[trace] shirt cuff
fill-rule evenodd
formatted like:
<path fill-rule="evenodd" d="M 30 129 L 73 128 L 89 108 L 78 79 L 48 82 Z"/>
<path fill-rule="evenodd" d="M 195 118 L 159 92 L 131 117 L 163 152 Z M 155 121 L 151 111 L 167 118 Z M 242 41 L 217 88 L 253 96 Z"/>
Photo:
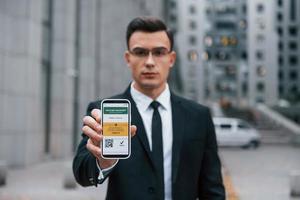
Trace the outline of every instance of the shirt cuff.
<path fill-rule="evenodd" d="M 98 180 L 101 180 L 105 178 L 105 176 L 109 174 L 109 173 L 115 166 L 118 162 L 120 160 L 118 160 L 110 167 L 103 169 L 101 169 L 97 161 L 97 158 L 96 160 L 96 164 L 99 171 Z"/>

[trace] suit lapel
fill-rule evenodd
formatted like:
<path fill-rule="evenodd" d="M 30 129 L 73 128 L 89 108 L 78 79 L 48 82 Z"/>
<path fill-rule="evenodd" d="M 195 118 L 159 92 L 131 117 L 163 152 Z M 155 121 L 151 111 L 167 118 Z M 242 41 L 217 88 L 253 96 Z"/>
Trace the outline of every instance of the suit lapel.
<path fill-rule="evenodd" d="M 131 117 L 133 124 L 137 126 L 138 131 L 137 136 L 141 143 L 148 157 L 152 164 L 153 166 L 153 160 L 151 156 L 151 153 L 149 144 L 148 140 L 144 126 L 143 121 L 139 113 L 135 102 L 132 98 L 131 94 L 130 93 L 130 85 L 125 92 L 124 95 L 131 103 Z"/>
<path fill-rule="evenodd" d="M 171 95 L 172 113 L 173 133 L 172 155 L 172 182 L 174 183 L 176 180 L 178 169 L 180 157 L 180 152 L 182 144 L 184 133 L 185 127 L 184 129 L 185 121 L 187 121 L 186 114 L 184 111 L 179 98 L 173 94 Z"/>

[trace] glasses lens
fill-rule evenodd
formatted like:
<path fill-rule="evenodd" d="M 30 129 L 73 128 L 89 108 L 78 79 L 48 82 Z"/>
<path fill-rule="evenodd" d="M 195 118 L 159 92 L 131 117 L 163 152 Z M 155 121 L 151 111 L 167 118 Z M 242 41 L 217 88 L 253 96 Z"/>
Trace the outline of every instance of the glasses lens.
<path fill-rule="evenodd" d="M 165 48 L 155 48 L 151 51 L 153 56 L 158 57 L 162 57 L 168 54 L 170 52 Z"/>
<path fill-rule="evenodd" d="M 149 50 L 142 48 L 136 48 L 132 50 L 132 54 L 138 57 L 147 57 L 149 54 Z"/>

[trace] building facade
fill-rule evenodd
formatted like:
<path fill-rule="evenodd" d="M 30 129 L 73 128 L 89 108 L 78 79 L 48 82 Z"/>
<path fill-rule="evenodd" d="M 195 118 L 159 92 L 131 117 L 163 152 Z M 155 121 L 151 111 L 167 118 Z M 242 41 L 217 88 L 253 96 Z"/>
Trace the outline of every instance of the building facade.
<path fill-rule="evenodd" d="M 279 82 L 278 89 L 280 97 L 284 99 L 295 100 L 300 100 L 300 36 L 300 2 L 296 0 L 277 0 L 273 3 L 276 5 L 276 16 L 275 14 L 277 32 L 279 40 L 278 41 L 278 59 L 279 73 L 278 71 Z"/>
<path fill-rule="evenodd" d="M 278 58 L 277 44 L 278 38 L 277 38 L 275 26 L 276 22 L 274 17 L 275 15 L 275 6 L 274 2 L 270 1 L 254 0 L 248 0 L 248 22 L 249 26 L 248 31 L 248 54 L 249 60 L 248 64 L 249 72 L 249 80 L 248 78 L 249 88 L 248 97 L 250 105 L 254 105 L 257 103 L 264 103 L 270 105 L 275 105 L 278 100 L 278 73 L 277 56 Z"/>
<path fill-rule="evenodd" d="M 1 0 L 0 5 L 0 95 L 0 160 L 4 160 L 11 166 L 26 166 L 43 160 L 45 155 L 55 158 L 71 157 L 81 136 L 81 120 L 85 113 L 88 102 L 106 97 L 124 90 L 131 80 L 129 71 L 123 59 L 123 54 L 126 49 L 125 33 L 128 22 L 134 17 L 142 15 L 153 15 L 163 17 L 164 5 L 158 0 L 153 1 L 139 0 L 110 1 L 92 0 L 88 1 L 82 0 L 73 0 L 69 1 L 51 0 L 33 1 Z"/>

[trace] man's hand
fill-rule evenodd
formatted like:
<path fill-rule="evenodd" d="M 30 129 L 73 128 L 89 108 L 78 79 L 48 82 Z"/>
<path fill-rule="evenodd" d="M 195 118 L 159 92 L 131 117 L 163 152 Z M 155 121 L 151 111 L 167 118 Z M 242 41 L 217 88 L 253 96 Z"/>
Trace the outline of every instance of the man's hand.
<path fill-rule="evenodd" d="M 82 128 L 83 133 L 87 136 L 89 137 L 89 138 L 86 145 L 87 149 L 97 158 L 97 161 L 101 169 L 104 169 L 109 167 L 118 161 L 115 159 L 105 159 L 101 157 L 101 148 L 100 148 L 103 138 L 102 133 L 101 112 L 99 109 L 93 109 L 91 113 L 92 117 L 90 116 L 85 116 L 83 119 L 84 126 Z M 136 133 L 137 127 L 133 124 L 130 128 L 131 136 L 132 138 Z"/>

